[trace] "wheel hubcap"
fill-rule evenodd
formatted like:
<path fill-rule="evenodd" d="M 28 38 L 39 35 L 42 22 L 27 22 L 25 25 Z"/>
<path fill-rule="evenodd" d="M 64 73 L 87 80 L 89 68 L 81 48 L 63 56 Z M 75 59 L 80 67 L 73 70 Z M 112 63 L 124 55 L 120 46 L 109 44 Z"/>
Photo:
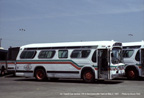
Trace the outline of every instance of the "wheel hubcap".
<path fill-rule="evenodd" d="M 4 75 L 5 73 L 4 69 L 3 71 L 2 69 L 1 75 Z"/>
<path fill-rule="evenodd" d="M 40 80 L 43 79 L 44 75 L 42 71 L 38 70 L 40 71 L 37 71 L 36 77 Z"/>
<path fill-rule="evenodd" d="M 136 77 L 135 76 L 135 72 L 132 70 L 130 71 L 129 71 L 128 75 L 132 78 Z"/>
<path fill-rule="evenodd" d="M 87 72 L 85 76 L 87 80 L 91 80 L 92 79 L 92 75 L 89 71 L 88 74 Z"/>

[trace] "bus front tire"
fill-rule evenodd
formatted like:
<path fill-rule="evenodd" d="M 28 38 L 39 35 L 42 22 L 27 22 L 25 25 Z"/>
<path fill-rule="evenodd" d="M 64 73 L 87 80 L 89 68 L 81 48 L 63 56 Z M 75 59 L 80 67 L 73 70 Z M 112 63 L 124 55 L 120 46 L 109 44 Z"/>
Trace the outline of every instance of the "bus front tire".
<path fill-rule="evenodd" d="M 44 69 L 43 68 L 39 68 L 35 70 L 35 78 L 39 81 L 43 81 L 47 79 L 46 73 Z"/>
<path fill-rule="evenodd" d="M 87 83 L 91 83 L 95 81 L 94 72 L 93 74 L 92 70 L 85 70 L 82 75 L 83 81 Z"/>

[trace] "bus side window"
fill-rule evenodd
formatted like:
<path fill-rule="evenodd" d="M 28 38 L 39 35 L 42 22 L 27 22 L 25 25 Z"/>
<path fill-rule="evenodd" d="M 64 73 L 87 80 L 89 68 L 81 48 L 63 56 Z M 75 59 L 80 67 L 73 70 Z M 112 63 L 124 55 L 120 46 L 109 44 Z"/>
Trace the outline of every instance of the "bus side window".
<path fill-rule="evenodd" d="M 81 50 L 74 50 L 71 55 L 71 58 L 80 58 L 81 56 Z"/>
<path fill-rule="evenodd" d="M 35 57 L 36 53 L 36 51 L 23 51 L 20 56 L 21 59 L 31 59 Z"/>
<path fill-rule="evenodd" d="M 45 51 L 41 51 L 38 57 L 41 58 L 53 58 L 55 54 L 55 51 L 53 50 L 43 50 Z"/>
<path fill-rule="evenodd" d="M 59 50 L 58 53 L 58 57 L 61 58 L 68 58 L 68 50 Z"/>
<path fill-rule="evenodd" d="M 134 51 L 132 50 L 123 50 L 123 57 L 125 58 L 129 58 L 133 55 Z"/>
<path fill-rule="evenodd" d="M 87 58 L 89 56 L 90 52 L 90 50 L 74 50 L 71 55 L 71 58 Z"/>
<path fill-rule="evenodd" d="M 90 50 L 82 50 L 81 54 L 82 52 L 82 58 L 84 58 L 88 57 L 89 53 L 90 55 Z"/>
<path fill-rule="evenodd" d="M 96 62 L 96 49 L 94 53 L 93 52 L 92 60 L 95 64 Z"/>
<path fill-rule="evenodd" d="M 140 50 L 138 50 L 138 52 L 136 54 L 135 60 L 138 61 L 140 61 Z"/>

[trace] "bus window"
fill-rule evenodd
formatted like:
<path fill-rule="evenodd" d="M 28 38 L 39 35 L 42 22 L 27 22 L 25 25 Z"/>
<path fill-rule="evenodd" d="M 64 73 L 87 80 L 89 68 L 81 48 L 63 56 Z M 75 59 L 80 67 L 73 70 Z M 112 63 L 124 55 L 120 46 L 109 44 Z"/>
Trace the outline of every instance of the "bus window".
<path fill-rule="evenodd" d="M 31 59 L 35 57 L 36 53 L 36 51 L 23 51 L 20 56 L 21 59 Z"/>
<path fill-rule="evenodd" d="M 0 50 L 0 61 L 6 60 L 7 58 L 7 50 Z"/>
<path fill-rule="evenodd" d="M 116 48 L 116 47 L 112 49 L 112 63 L 115 64 L 122 63 L 123 61 L 122 52 L 121 48 Z"/>
<path fill-rule="evenodd" d="M 59 50 L 58 53 L 58 57 L 61 58 L 68 58 L 68 50 Z"/>
<path fill-rule="evenodd" d="M 90 52 L 90 50 L 74 50 L 71 55 L 71 58 L 85 58 L 89 56 Z"/>
<path fill-rule="evenodd" d="M 53 50 L 46 50 L 48 51 L 44 50 L 46 51 L 41 51 L 38 57 L 41 58 L 53 58 L 55 54 L 55 51 Z"/>
<path fill-rule="evenodd" d="M 96 50 L 93 54 L 92 59 L 93 62 L 96 63 Z"/>
<path fill-rule="evenodd" d="M 89 53 L 90 55 L 90 50 L 82 50 L 82 58 L 84 58 L 88 57 Z"/>
<path fill-rule="evenodd" d="M 133 55 L 134 51 L 132 50 L 123 50 L 123 57 L 125 58 L 129 58 Z"/>
<path fill-rule="evenodd" d="M 135 59 L 136 61 L 140 61 L 140 49 L 136 54 Z"/>

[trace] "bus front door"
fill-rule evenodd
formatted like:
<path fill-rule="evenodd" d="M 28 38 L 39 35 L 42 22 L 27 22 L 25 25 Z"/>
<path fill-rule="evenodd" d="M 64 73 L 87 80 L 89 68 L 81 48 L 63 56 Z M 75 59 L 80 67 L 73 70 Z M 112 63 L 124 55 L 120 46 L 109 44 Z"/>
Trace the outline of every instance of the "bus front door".
<path fill-rule="evenodd" d="M 141 64 L 142 70 L 141 68 L 142 71 L 141 72 L 144 77 L 144 49 L 141 49 Z"/>
<path fill-rule="evenodd" d="M 109 56 L 109 52 L 108 49 L 99 49 L 97 55 L 98 53 L 98 61 L 97 59 L 98 63 L 98 79 L 108 79 L 109 75 L 109 58 L 108 60 Z"/>

